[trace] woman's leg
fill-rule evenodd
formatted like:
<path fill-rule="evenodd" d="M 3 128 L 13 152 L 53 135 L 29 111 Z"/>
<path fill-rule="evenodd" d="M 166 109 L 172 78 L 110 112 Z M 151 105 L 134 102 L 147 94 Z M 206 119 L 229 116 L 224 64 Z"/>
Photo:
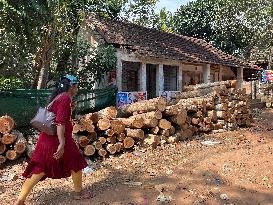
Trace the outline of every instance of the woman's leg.
<path fill-rule="evenodd" d="M 82 188 L 82 170 L 81 170 L 77 172 L 74 172 L 72 169 L 71 173 L 74 186 L 75 193 L 76 192 L 78 193 L 81 192 Z"/>
<path fill-rule="evenodd" d="M 82 189 L 82 170 L 81 170 L 77 172 L 71 171 L 72 178 L 74 186 L 75 194 L 76 192 L 74 199 L 78 200 L 83 199 L 89 199 L 95 196 L 94 195 L 92 192 L 90 192 L 85 190 L 84 192 Z"/>
<path fill-rule="evenodd" d="M 43 172 L 39 174 L 34 174 L 29 178 L 27 178 L 22 187 L 21 193 L 19 195 L 17 202 L 16 201 L 15 205 L 19 204 L 18 205 L 24 204 L 24 202 L 34 186 L 40 181 L 45 174 Z"/>

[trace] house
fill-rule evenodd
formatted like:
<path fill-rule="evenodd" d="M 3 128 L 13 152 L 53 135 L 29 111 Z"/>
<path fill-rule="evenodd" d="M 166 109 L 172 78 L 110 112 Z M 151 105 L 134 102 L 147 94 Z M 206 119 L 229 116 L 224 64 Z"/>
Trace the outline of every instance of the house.
<path fill-rule="evenodd" d="M 117 58 L 116 77 L 116 83 L 119 91 L 127 92 L 142 91 L 147 91 L 148 98 L 159 96 L 162 91 L 178 91 L 182 89 L 184 85 L 203 83 L 233 79 L 238 79 L 238 87 L 242 87 L 244 78 L 244 72 L 260 69 L 258 67 L 233 56 L 225 53 L 203 40 L 195 38 L 164 32 L 130 23 L 126 22 L 107 19 L 91 14 L 87 19 L 81 30 L 81 34 L 93 45 L 100 43 L 105 43 L 113 45 L 116 49 Z"/>

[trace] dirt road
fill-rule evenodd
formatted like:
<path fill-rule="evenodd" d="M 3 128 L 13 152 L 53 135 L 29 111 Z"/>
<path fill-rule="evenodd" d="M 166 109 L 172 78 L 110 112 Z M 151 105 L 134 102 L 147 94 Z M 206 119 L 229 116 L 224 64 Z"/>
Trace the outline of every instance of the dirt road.
<path fill-rule="evenodd" d="M 84 176 L 85 188 L 93 190 L 96 195 L 92 200 L 73 201 L 70 196 L 73 190 L 71 179 L 47 180 L 41 182 L 35 187 L 26 204 L 34 205 L 48 204 L 103 205 L 152 205 L 160 204 L 183 205 L 264 205 L 273 204 L 273 110 L 265 110 L 257 118 L 252 127 L 230 132 L 200 136 L 191 141 L 183 142 L 176 145 L 170 145 L 154 149 L 137 149 L 133 152 L 109 158 L 102 162 L 91 163 L 92 172 Z M 5 167 L 0 170 L 0 204 L 6 205 L 12 203 L 19 191 L 23 181 L 21 177 L 17 178 L 25 167 L 23 162 L 17 165 Z M 212 145 L 206 145 L 206 141 Z"/>

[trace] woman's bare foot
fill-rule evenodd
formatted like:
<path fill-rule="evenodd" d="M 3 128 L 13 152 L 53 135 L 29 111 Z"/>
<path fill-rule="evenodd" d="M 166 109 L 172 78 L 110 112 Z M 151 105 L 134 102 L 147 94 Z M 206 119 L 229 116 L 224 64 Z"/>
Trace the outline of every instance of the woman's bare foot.
<path fill-rule="evenodd" d="M 17 200 L 14 205 L 25 205 L 24 201 L 18 200 Z"/>
<path fill-rule="evenodd" d="M 96 195 L 92 192 L 87 190 L 82 190 L 81 192 L 75 193 L 73 198 L 76 200 L 89 199 L 94 197 Z"/>

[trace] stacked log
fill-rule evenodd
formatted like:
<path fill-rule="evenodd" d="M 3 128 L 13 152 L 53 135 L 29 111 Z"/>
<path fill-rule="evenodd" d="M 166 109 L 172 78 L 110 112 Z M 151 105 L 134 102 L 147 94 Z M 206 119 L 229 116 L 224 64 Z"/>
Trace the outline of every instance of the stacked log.
<path fill-rule="evenodd" d="M 3 116 L 1 117 L 0 118 L 0 165 L 4 163 L 9 160 L 12 161 L 17 159 L 26 151 L 27 145 L 27 141 L 21 132 L 18 131 L 14 129 L 15 127 L 15 123 L 13 119 L 9 116 Z"/>
<path fill-rule="evenodd" d="M 177 97 L 174 103 L 183 105 L 187 111 L 188 119 L 187 123 L 192 126 L 196 128 L 198 132 L 209 132 L 215 130 L 223 129 L 228 130 L 234 130 L 239 127 L 246 126 L 250 126 L 252 120 L 252 116 L 250 110 L 250 102 L 245 89 L 236 89 L 236 81 L 221 81 L 223 82 L 218 82 L 198 85 L 194 86 L 187 86 L 183 89 L 186 91 L 177 94 Z"/>
<path fill-rule="evenodd" d="M 196 132 L 208 132 L 221 129 L 232 130 L 238 127 L 251 125 L 251 115 L 245 90 L 236 90 L 236 81 L 225 81 L 213 83 L 196 85 L 195 87 L 186 87 L 184 92 L 179 93 L 175 99 L 168 103 L 165 98 L 155 98 L 150 100 L 146 100 L 129 105 L 121 111 L 121 115 L 117 113 L 116 109 L 113 107 L 106 108 L 96 113 L 90 113 L 83 116 L 76 121 L 73 129 L 74 137 L 83 154 L 88 157 L 95 157 L 97 156 L 104 157 L 118 153 L 130 149 L 136 145 L 143 144 L 141 145 L 154 147 L 167 143 L 177 143 L 178 141 L 191 139 Z"/>

